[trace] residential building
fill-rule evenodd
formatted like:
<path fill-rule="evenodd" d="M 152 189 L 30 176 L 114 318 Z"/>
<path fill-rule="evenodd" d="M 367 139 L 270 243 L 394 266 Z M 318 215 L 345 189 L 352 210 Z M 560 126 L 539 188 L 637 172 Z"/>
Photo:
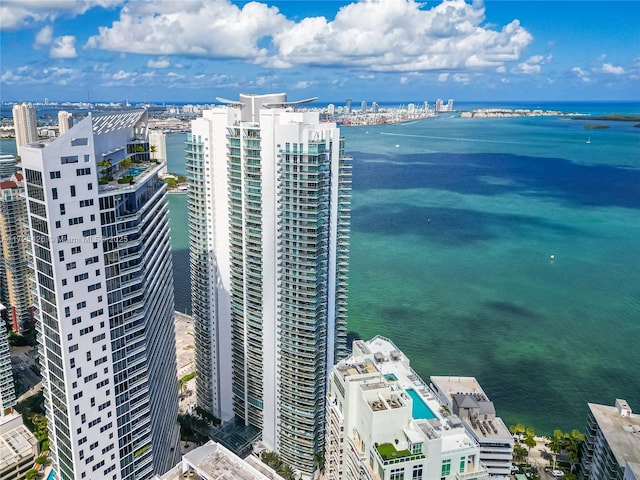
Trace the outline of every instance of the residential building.
<path fill-rule="evenodd" d="M 15 134 L 17 152 L 17 156 L 21 156 L 22 146 L 29 143 L 36 141 L 38 137 L 37 128 L 37 123 L 35 107 L 30 103 L 15 104 L 12 110 Z"/>
<path fill-rule="evenodd" d="M 15 405 L 16 399 L 10 352 L 8 341 L 8 337 L 4 318 L 0 323 L 0 417 L 3 417 L 6 411 Z M 0 303 L 0 312 L 4 313 L 5 307 Z M 0 463 L 0 479 L 2 478 L 1 474 L 2 470 L 2 463 Z M 2 425 L 3 418 L 0 418 L 0 430 L 2 429 Z M 1 448 L 0 453 L 1 456 Z"/>
<path fill-rule="evenodd" d="M 361 113 L 367 113 L 367 102 L 363 100 L 362 102 L 361 100 Z"/>
<path fill-rule="evenodd" d="M 620 480 L 637 479 L 640 471 L 640 415 L 633 413 L 628 403 L 622 399 L 616 399 L 615 406 L 610 406 L 588 403 L 589 412 L 584 443 L 582 447 L 578 472 L 578 478 L 585 480 Z"/>
<path fill-rule="evenodd" d="M 167 165 L 167 156 L 166 139 L 166 135 L 163 131 L 159 130 L 149 130 L 149 142 L 151 154 L 151 159 L 156 160 L 164 164 L 164 168 L 161 170 L 160 175 L 163 176 L 168 173 L 166 165 Z"/>
<path fill-rule="evenodd" d="M 15 156 L 10 154 L 0 154 L 0 178 L 10 177 L 14 173 L 16 172 L 17 168 L 17 162 Z"/>
<path fill-rule="evenodd" d="M 462 421 L 469 435 L 473 437 L 480 447 L 480 460 L 487 469 L 491 478 L 508 480 L 512 463 L 514 438 L 501 418 L 496 416 L 495 406 L 485 393 L 475 377 L 439 376 L 431 376 L 430 380 L 432 389 L 441 401 L 446 405 L 450 412 L 458 416 Z"/>
<path fill-rule="evenodd" d="M 29 279 L 30 269 L 28 263 L 28 250 L 30 246 L 28 232 L 25 226 L 26 214 L 26 204 L 23 195 L 24 184 L 22 173 L 14 173 L 8 180 L 0 181 L 0 232 L 2 272 L 2 288 L 0 292 L 0 300 L 8 309 L 7 315 L 14 331 L 24 333 L 32 328 L 33 314 L 32 316 L 33 303 Z"/>
<path fill-rule="evenodd" d="M 73 125 L 73 118 L 72 114 L 66 111 L 58 111 L 58 121 L 59 129 L 58 134 L 61 135 L 67 132 Z"/>
<path fill-rule="evenodd" d="M 352 112 L 352 98 L 347 98 L 345 104 L 345 114 L 351 114 Z"/>
<path fill-rule="evenodd" d="M 27 471 L 31 469 L 39 453 L 38 441 L 35 437 L 23 424 L 22 416 L 11 409 L 3 410 L 0 414 L 0 480 L 12 480 L 24 478 Z"/>
<path fill-rule="evenodd" d="M 198 480 L 282 480 L 284 479 L 256 457 L 251 455 L 244 460 L 233 453 L 220 444 L 213 441 L 209 442 L 183 455 L 181 462 L 168 472 L 162 475 L 154 476 L 152 480 L 181 480 L 187 478 Z"/>
<path fill-rule="evenodd" d="M 189 217 L 197 397 L 198 405 L 224 420 L 234 417 L 261 430 L 265 447 L 278 452 L 283 460 L 308 477 L 314 470 L 314 455 L 323 451 L 326 384 L 326 375 L 335 362 L 346 354 L 347 279 L 351 188 L 351 162 L 344 154 L 343 140 L 335 123 L 319 123 L 319 112 L 296 112 L 283 94 L 241 95 L 239 101 L 225 101 L 225 105 L 204 111 L 202 117 L 192 122 L 192 132 L 187 139 L 187 177 L 189 185 Z"/>
<path fill-rule="evenodd" d="M 488 479 L 488 473 L 480 461 L 480 447 L 472 436 L 468 433 L 459 417 L 449 412 L 435 394 L 411 368 L 409 359 L 388 339 L 377 336 L 368 342 L 358 340 L 353 342 L 352 356 L 336 365 L 330 374 L 327 414 L 327 435 L 325 457 L 325 479 L 330 480 L 396 480 L 401 479 L 424 480 L 436 479 L 451 480 Z"/>
<path fill-rule="evenodd" d="M 24 146 L 22 159 L 31 242 L 35 300 L 37 308 L 39 350 L 51 450 L 57 480 L 103 479 L 128 480 L 151 477 L 155 473 L 162 473 L 174 466 L 179 434 L 174 323 L 173 283 L 165 184 L 157 177 L 162 165 L 149 162 L 146 110 L 136 110 L 111 114 L 87 116 L 60 137 Z"/>

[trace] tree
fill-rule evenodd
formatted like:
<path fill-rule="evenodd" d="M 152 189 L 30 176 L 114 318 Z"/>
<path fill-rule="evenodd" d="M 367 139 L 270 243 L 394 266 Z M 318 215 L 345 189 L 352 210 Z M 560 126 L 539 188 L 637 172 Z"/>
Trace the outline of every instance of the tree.
<path fill-rule="evenodd" d="M 513 455 L 515 463 L 522 463 L 526 458 L 527 454 L 527 450 L 520 445 L 516 444 L 513 449 Z"/>
<path fill-rule="evenodd" d="M 549 443 L 549 448 L 554 454 L 554 458 L 553 469 L 555 469 L 557 461 L 557 456 L 561 451 L 564 445 L 564 438 L 563 440 L 564 435 L 562 431 L 558 429 L 553 431 L 553 436 Z"/>
<path fill-rule="evenodd" d="M 530 435 L 527 435 L 524 441 L 525 444 L 528 448 L 528 453 L 527 457 L 529 457 L 531 449 L 532 448 L 536 446 L 536 442 L 534 437 Z"/>
<path fill-rule="evenodd" d="M 319 452 L 314 455 L 314 462 L 320 472 L 320 473 L 324 473 L 325 467 L 325 457 L 323 452 Z"/>

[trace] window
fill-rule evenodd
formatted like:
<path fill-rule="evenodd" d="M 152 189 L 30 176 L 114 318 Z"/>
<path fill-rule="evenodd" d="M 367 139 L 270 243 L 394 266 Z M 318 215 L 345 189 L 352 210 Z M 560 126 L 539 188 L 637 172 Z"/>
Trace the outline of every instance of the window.
<path fill-rule="evenodd" d="M 70 292 L 65 292 L 63 295 L 64 300 L 69 300 L 67 299 L 73 298 L 73 293 L 72 291 Z"/>
<path fill-rule="evenodd" d="M 75 282 L 78 282 L 83 280 L 88 279 L 88 273 L 86 272 L 75 276 L 74 278 Z"/>
<path fill-rule="evenodd" d="M 460 473 L 464 473 L 465 471 L 466 461 L 466 457 L 462 456 L 464 457 L 461 457 L 459 467 L 460 465 Z"/>
<path fill-rule="evenodd" d="M 423 480 L 423 466 L 421 465 L 414 465 L 413 468 L 412 476 L 412 480 Z"/>
<path fill-rule="evenodd" d="M 81 169 L 76 169 L 76 174 L 77 176 L 90 175 L 91 171 L 91 169 L 89 168 L 79 168 Z"/>
<path fill-rule="evenodd" d="M 60 203 L 59 206 L 61 215 L 65 215 L 66 211 L 66 208 L 64 203 Z"/>
<path fill-rule="evenodd" d="M 59 260 L 61 261 L 64 261 L 64 250 L 63 252 L 62 250 L 58 252 L 59 256 Z"/>
<path fill-rule="evenodd" d="M 75 246 L 77 247 L 72 247 L 71 252 L 72 254 L 76 254 L 81 253 L 81 247 L 79 246 Z"/>
<path fill-rule="evenodd" d="M 61 157 L 61 164 L 65 164 L 76 163 L 78 162 L 78 156 L 76 155 L 72 156 L 65 156 Z"/>
<path fill-rule="evenodd" d="M 74 317 L 72 320 L 72 325 L 75 325 L 81 322 L 81 317 Z"/>
<path fill-rule="evenodd" d="M 89 327 L 84 328 L 79 331 L 81 332 L 79 332 L 81 336 L 91 332 L 93 331 L 93 326 L 89 326 Z"/>
<path fill-rule="evenodd" d="M 451 459 L 447 459 L 442 461 L 442 469 L 441 473 L 443 478 L 444 477 L 449 476 L 451 471 Z"/>
<path fill-rule="evenodd" d="M 71 185 L 70 188 L 70 192 L 72 197 L 75 197 L 76 195 L 76 187 L 73 185 Z"/>
<path fill-rule="evenodd" d="M 69 352 L 71 353 L 78 350 L 78 344 L 74 344 L 69 347 Z"/>
<path fill-rule="evenodd" d="M 83 217 L 76 217 L 69 219 L 69 224 L 70 226 L 80 224 L 84 223 L 83 222 Z"/>
<path fill-rule="evenodd" d="M 88 190 L 92 190 L 92 183 L 89 183 L 87 184 Z"/>
<path fill-rule="evenodd" d="M 76 262 L 70 262 L 66 264 L 66 270 L 71 270 L 76 268 Z"/>
<path fill-rule="evenodd" d="M 57 228 L 61 228 L 61 222 L 59 221 L 55 221 L 55 227 Z"/>
<path fill-rule="evenodd" d="M 83 207 L 92 206 L 94 203 L 93 199 L 89 199 L 85 200 L 81 200 L 80 203 L 80 207 Z"/>
<path fill-rule="evenodd" d="M 83 232 L 83 237 L 88 237 L 96 234 L 96 230 L 94 227 L 93 229 L 85 230 Z"/>
<path fill-rule="evenodd" d="M 86 307 L 86 301 L 81 301 L 83 302 L 78 303 L 76 306 L 78 310 Z"/>
<path fill-rule="evenodd" d="M 52 197 L 55 201 L 56 200 L 58 199 L 58 195 L 57 188 L 52 188 Z"/>
<path fill-rule="evenodd" d="M 61 178 L 61 172 L 59 171 L 51 171 L 50 174 L 50 179 L 57 179 Z"/>
<path fill-rule="evenodd" d="M 390 471 L 390 475 L 389 479 L 392 480 L 404 480 L 404 468 L 395 468 Z"/>
<path fill-rule="evenodd" d="M 87 265 L 98 262 L 99 261 L 99 257 L 98 256 L 94 256 L 89 258 L 88 257 L 85 261 L 86 266 Z"/>
<path fill-rule="evenodd" d="M 96 290 L 102 287 L 100 282 L 92 285 L 90 285 L 88 287 L 88 291 L 91 292 Z"/>

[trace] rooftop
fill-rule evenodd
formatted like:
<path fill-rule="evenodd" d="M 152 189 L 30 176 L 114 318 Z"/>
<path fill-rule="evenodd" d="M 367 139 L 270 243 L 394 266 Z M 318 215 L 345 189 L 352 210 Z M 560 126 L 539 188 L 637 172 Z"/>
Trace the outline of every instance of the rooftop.
<path fill-rule="evenodd" d="M 128 129 L 134 127 L 141 118 L 145 114 L 145 110 L 132 110 L 124 112 L 96 115 L 92 115 L 92 125 L 94 134 L 98 135 L 118 130 Z"/>
<path fill-rule="evenodd" d="M 197 480 L 282 480 L 282 478 L 264 465 L 260 465 L 259 469 L 255 467 L 255 460 L 246 461 L 235 455 L 221 445 L 210 440 L 208 443 L 191 451 L 183 456 L 181 463 L 163 475 L 156 476 L 154 480 L 181 480 L 185 478 Z"/>
<path fill-rule="evenodd" d="M 23 425 L 21 414 L 13 413 L 6 416 L 0 417 L 0 471 L 22 459 L 35 456 L 38 452 L 38 442 L 34 435 Z"/>
<path fill-rule="evenodd" d="M 605 438 L 619 465 L 624 466 L 626 462 L 631 464 L 636 463 L 640 463 L 640 415 L 631 413 L 627 416 L 622 416 L 616 407 L 590 403 L 589 402 L 588 406 Z"/>

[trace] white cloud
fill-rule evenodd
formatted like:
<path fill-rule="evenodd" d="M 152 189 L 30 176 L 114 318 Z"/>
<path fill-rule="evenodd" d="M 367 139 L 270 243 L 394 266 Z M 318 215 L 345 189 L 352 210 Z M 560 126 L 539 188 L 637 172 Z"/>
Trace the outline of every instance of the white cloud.
<path fill-rule="evenodd" d="M 481 1 L 447 0 L 428 9 L 416 0 L 364 0 L 343 6 L 332 21 L 322 17 L 309 17 L 296 22 L 285 18 L 276 7 L 253 1 L 240 8 L 227 0 L 190 0 L 179 3 L 167 1 L 131 1 L 123 6 L 118 20 L 108 27 L 100 27 L 99 34 L 89 38 L 86 47 L 115 51 L 156 55 L 186 55 L 216 58 L 242 58 L 252 62 L 276 68 L 286 68 L 296 65 L 314 65 L 360 67 L 375 71 L 409 72 L 460 68 L 464 67 L 478 69 L 501 66 L 505 62 L 519 60 L 522 51 L 532 40 L 532 35 L 515 20 L 499 29 L 484 26 L 484 6 Z"/>
<path fill-rule="evenodd" d="M 71 35 L 65 35 L 60 37 L 56 37 L 53 41 L 49 54 L 51 58 L 73 58 L 77 57 L 77 53 L 75 48 L 75 44 L 76 38 Z"/>
<path fill-rule="evenodd" d="M 160 69 L 166 68 L 170 66 L 170 63 L 168 59 L 164 58 L 159 58 L 159 59 L 155 61 L 151 59 L 147 62 L 147 67 L 151 68 Z"/>
<path fill-rule="evenodd" d="M 541 55 L 536 55 L 528 58 L 526 61 L 519 64 L 511 70 L 513 73 L 528 74 L 536 74 L 541 72 L 541 66 L 548 63 L 552 60 L 552 54 L 545 57 Z"/>
<path fill-rule="evenodd" d="M 457 73 L 453 75 L 453 81 L 458 83 L 467 84 L 470 82 L 470 75 L 469 75 L 465 73 Z"/>
<path fill-rule="evenodd" d="M 506 69 L 505 66 L 501 65 L 502 66 L 499 66 L 496 70 L 497 73 L 506 73 Z"/>
<path fill-rule="evenodd" d="M 430 9 L 423 9 L 424 5 L 413 0 L 378 0 L 353 3 L 342 7 L 332 22 L 323 17 L 305 18 L 300 22 L 278 32 L 273 36 L 273 41 L 278 50 L 275 61 L 271 65 L 292 65 L 297 64 L 359 66 L 376 71 L 420 71 L 462 67 L 483 68 L 489 66 L 498 66 L 505 62 L 519 59 L 520 53 L 532 40 L 532 36 L 515 20 L 498 31 L 480 26 L 484 20 L 484 7 L 482 2 L 467 3 L 463 0 L 446 0 Z"/>
<path fill-rule="evenodd" d="M 120 70 L 110 77 L 114 80 L 122 80 L 127 79 L 133 76 L 133 72 L 125 72 L 124 70 Z"/>
<path fill-rule="evenodd" d="M 400 79 L 400 83 L 403 84 L 403 85 L 408 83 L 409 79 L 407 76 L 402 76 Z"/>
<path fill-rule="evenodd" d="M 450 74 L 448 73 L 440 73 L 438 76 L 438 82 L 446 82 L 448 79 Z"/>
<path fill-rule="evenodd" d="M 53 37 L 53 28 L 50 26 L 45 26 L 36 34 L 34 44 L 34 48 L 38 49 L 42 46 L 51 44 Z"/>
<path fill-rule="evenodd" d="M 603 73 L 607 73 L 617 75 L 621 75 L 625 73 L 625 71 L 623 67 L 619 66 L 615 66 L 610 63 L 604 63 L 601 70 Z"/>
<path fill-rule="evenodd" d="M 79 71 L 75 69 L 62 67 L 49 67 L 42 69 L 38 69 L 31 66 L 21 66 L 14 70 L 9 69 L 2 73 L 0 81 L 7 84 L 32 85 L 39 85 L 43 84 L 50 85 L 68 85 L 82 80 L 83 74 Z"/>
<path fill-rule="evenodd" d="M 107 8 L 122 4 L 126 0 L 59 0 L 55 1 L 37 0 L 2 0 L 0 7 L 0 30 L 12 30 L 27 26 L 44 21 L 50 21 L 61 15 L 68 15 L 73 16 L 81 14 L 94 7 L 99 6 Z"/>
<path fill-rule="evenodd" d="M 124 52 L 163 55 L 181 54 L 219 58 L 245 58 L 254 60 L 265 57 L 267 51 L 257 46 L 259 41 L 285 26 L 287 20 L 277 9 L 258 2 L 247 3 L 242 9 L 226 0 L 192 0 L 180 2 L 163 1 L 151 2 L 134 1 L 127 4 L 121 10 L 119 20 L 114 22 L 111 27 L 100 27 L 98 35 L 88 38 L 87 47 Z"/>
<path fill-rule="evenodd" d="M 308 81 L 298 81 L 295 86 L 294 88 L 299 89 L 306 89 L 314 85 L 314 82 Z"/>
<path fill-rule="evenodd" d="M 579 67 L 573 67 L 571 71 L 577 75 L 582 81 L 586 83 L 590 83 L 591 81 L 590 72 L 587 71 Z"/>

